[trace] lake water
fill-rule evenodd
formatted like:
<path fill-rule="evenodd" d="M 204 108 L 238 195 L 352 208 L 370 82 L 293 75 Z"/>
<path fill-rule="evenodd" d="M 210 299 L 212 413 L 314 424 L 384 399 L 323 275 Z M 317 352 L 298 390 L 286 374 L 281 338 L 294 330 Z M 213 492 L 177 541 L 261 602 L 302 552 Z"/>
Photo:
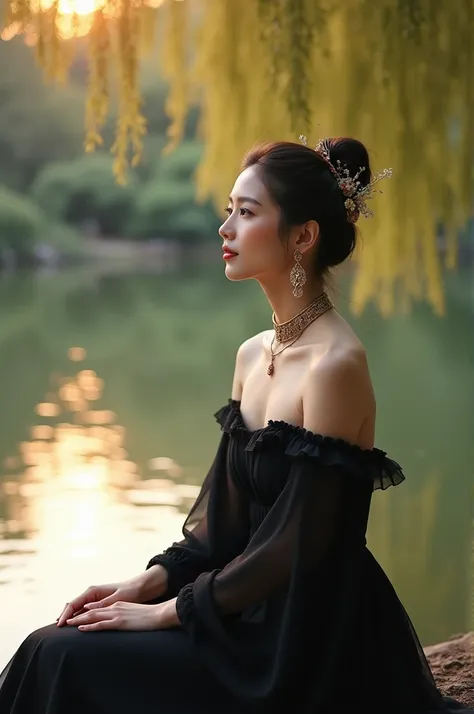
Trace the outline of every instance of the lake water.
<path fill-rule="evenodd" d="M 3 406 L 0 434 L 0 669 L 30 630 L 55 620 L 65 602 L 91 584 L 119 580 L 142 571 L 150 557 L 180 537 L 180 529 L 214 454 L 220 431 L 212 415 L 229 398 L 235 352 L 241 340 L 270 325 L 270 310 L 256 283 L 229 284 L 219 263 L 166 273 L 157 271 L 105 274 L 100 268 L 2 277 L 0 281 L 0 384 Z M 383 319 L 371 308 L 357 319 L 349 312 L 347 295 L 340 298 L 340 308 L 366 345 L 378 403 L 377 445 L 405 467 L 406 482 L 394 489 L 375 493 L 367 543 L 392 580 L 425 645 L 473 627 L 473 454 L 472 423 L 473 377 L 471 273 L 466 269 L 447 281 L 447 317 L 437 319 L 426 305 L 417 306 L 410 315 Z"/>

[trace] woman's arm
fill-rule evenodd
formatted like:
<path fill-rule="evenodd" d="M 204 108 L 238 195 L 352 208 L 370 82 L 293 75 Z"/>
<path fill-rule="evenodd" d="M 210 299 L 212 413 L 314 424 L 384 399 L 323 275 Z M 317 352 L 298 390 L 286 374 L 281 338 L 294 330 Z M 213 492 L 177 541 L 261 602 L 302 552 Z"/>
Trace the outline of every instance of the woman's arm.
<path fill-rule="evenodd" d="M 140 602 L 150 602 L 162 597 L 166 592 L 168 588 L 168 572 L 166 568 L 161 565 L 157 564 L 152 566 L 137 576 L 139 591 Z"/>

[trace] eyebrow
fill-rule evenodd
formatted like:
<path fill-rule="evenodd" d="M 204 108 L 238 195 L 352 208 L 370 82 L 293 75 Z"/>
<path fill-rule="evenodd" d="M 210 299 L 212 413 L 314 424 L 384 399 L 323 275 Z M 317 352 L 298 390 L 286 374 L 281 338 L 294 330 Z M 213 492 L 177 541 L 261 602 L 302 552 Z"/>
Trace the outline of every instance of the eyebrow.
<path fill-rule="evenodd" d="M 244 196 L 243 196 L 235 198 L 236 202 L 240 202 L 241 203 L 246 202 L 254 204 L 259 206 L 263 205 L 257 200 L 253 198 Z M 233 203 L 233 200 L 231 196 L 229 196 L 229 201 Z"/>

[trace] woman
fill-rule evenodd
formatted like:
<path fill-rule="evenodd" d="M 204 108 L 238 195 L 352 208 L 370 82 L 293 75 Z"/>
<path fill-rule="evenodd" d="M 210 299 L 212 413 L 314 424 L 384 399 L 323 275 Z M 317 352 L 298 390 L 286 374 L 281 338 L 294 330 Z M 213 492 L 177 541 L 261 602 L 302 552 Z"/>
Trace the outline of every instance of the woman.
<path fill-rule="evenodd" d="M 329 269 L 342 263 L 354 250 L 358 215 L 371 215 L 366 203 L 373 193 L 373 184 L 389 170 L 372 180 L 367 150 L 354 139 L 329 139 L 315 147 L 284 142 L 261 146 L 248 154 L 230 196 L 227 219 L 221 227 L 226 275 L 231 280 L 258 279 L 273 309 L 273 328 L 246 340 L 238 350 L 231 400 L 215 415 L 223 431 L 216 457 L 183 527 L 184 539 L 151 560 L 145 572 L 130 581 L 90 588 L 66 606 L 57 623 L 34 632 L 25 640 L 4 672 L 0 693 L 0 714 L 151 714 L 314 713 L 423 714 L 463 710 L 461 705 L 439 694 L 414 629 L 390 582 L 366 546 L 365 536 L 372 492 L 404 481 L 400 466 L 374 447 L 375 401 L 363 345 L 326 296 L 325 281 Z"/>

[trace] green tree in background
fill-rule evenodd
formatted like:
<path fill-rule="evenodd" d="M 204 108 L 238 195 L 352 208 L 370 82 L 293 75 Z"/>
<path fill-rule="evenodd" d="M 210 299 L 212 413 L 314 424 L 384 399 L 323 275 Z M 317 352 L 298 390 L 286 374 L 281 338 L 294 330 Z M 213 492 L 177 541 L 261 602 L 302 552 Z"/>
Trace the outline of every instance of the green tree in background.
<path fill-rule="evenodd" d="M 38 173 L 46 164 L 58 160 L 68 160 L 82 152 L 84 90 L 73 86 L 60 87 L 44 82 L 40 71 L 35 65 L 28 49 L 20 41 L 0 42 L 0 65 L 2 69 L 0 76 L 0 182 L 20 192 L 26 191 Z"/>
<path fill-rule="evenodd" d="M 210 203 L 198 206 L 195 200 L 195 189 L 193 183 L 193 175 L 202 154 L 202 145 L 196 141 L 185 141 L 173 153 L 162 156 L 155 164 L 155 169 L 142 191 L 138 193 L 134 214 L 129 225 L 129 233 L 133 238 L 143 239 L 155 237 L 158 229 L 166 235 L 185 240 L 201 236 L 205 239 L 217 234 L 218 219 Z"/>
<path fill-rule="evenodd" d="M 42 216 L 42 229 L 32 231 L 28 240 L 17 230 L 9 212 L 4 216 L 4 224 L 10 226 L 10 234 L 2 233 L 0 247 L 0 265 L 3 260 L 2 244 L 23 259 L 34 255 L 36 243 L 44 243 L 75 258 L 81 256 L 79 231 L 92 232 L 100 238 L 147 240 L 159 237 L 174 240 L 203 240 L 216 232 L 218 221 L 211 204 L 199 205 L 195 201 L 194 175 L 203 152 L 202 142 L 189 138 L 196 132 L 198 108 L 190 112 L 184 131 L 184 142 L 174 154 L 163 154 L 170 120 L 165 111 L 167 88 L 163 81 L 157 81 L 155 67 L 144 66 L 142 77 L 143 98 L 149 117 L 149 132 L 145 138 L 143 162 L 130 174 L 126 185 L 118 185 L 113 173 L 113 159 L 107 150 L 85 155 L 83 148 L 87 70 L 82 47 L 78 40 L 78 54 L 71 69 L 71 83 L 67 88 L 45 83 L 30 51 L 17 38 L 9 42 L 0 42 L 0 61 L 7 70 L 0 78 L 0 187 L 8 190 L 15 206 L 22 205 L 26 216 Z M 103 130 L 105 147 L 112 142 L 118 102 L 112 98 L 111 114 Z"/>
<path fill-rule="evenodd" d="M 22 257 L 28 256 L 31 252 L 34 245 L 43 230 L 45 218 L 41 210 L 26 198 L 16 194 L 5 187 L 0 187 L 0 254 L 15 253 Z"/>
<path fill-rule="evenodd" d="M 136 181 L 133 176 L 126 186 L 118 185 L 113 176 L 112 169 L 112 158 L 103 152 L 90 156 L 81 156 L 70 162 L 59 162 L 48 164 L 38 175 L 31 188 L 31 196 L 51 218 L 75 225 L 79 228 L 94 224 L 102 236 L 121 236 L 134 208 Z"/>

